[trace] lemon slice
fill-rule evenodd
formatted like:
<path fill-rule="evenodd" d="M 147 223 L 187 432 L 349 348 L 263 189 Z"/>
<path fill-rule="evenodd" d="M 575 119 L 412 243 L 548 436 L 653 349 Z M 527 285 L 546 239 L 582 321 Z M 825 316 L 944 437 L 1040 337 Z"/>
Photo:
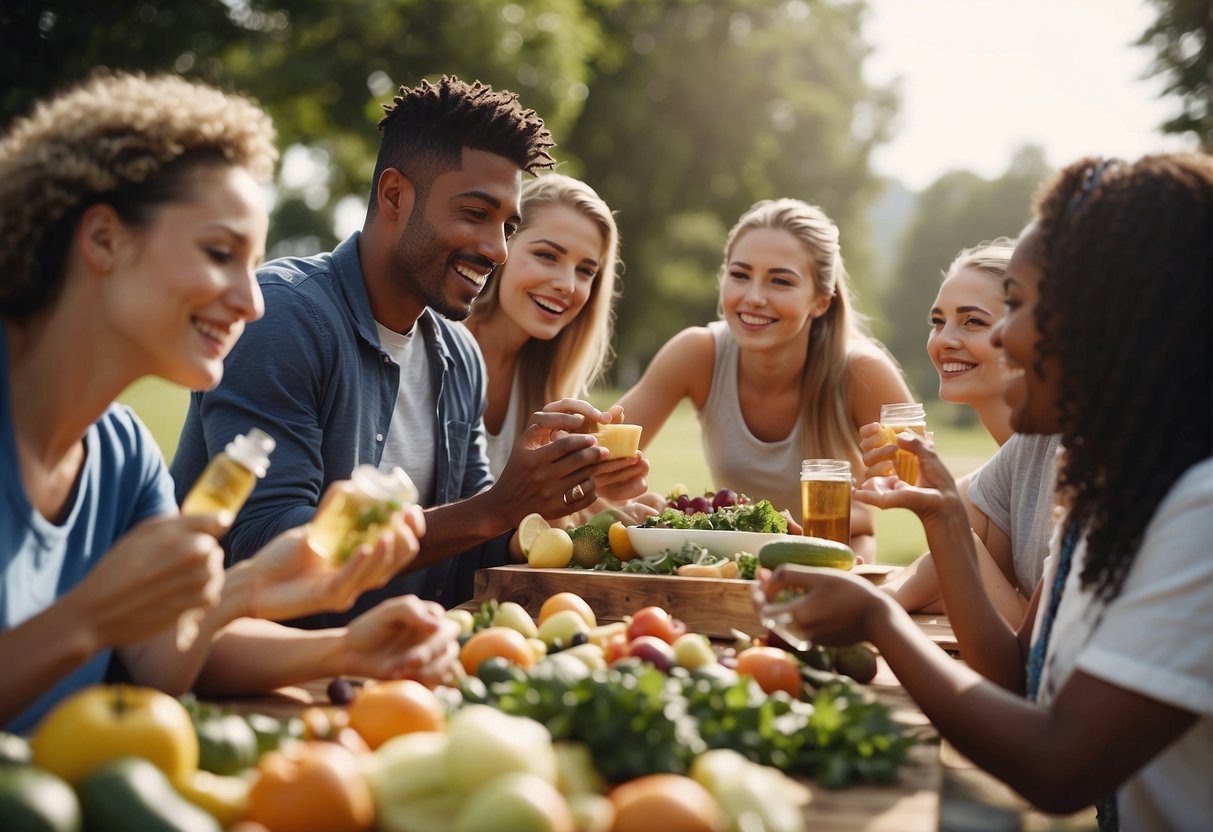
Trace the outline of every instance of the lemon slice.
<path fill-rule="evenodd" d="M 550 528 L 541 531 L 535 538 L 527 556 L 529 565 L 534 568 L 562 568 L 567 567 L 572 558 L 573 550 L 573 544 L 569 534 L 562 529 Z"/>
<path fill-rule="evenodd" d="M 536 538 L 544 531 L 550 528 L 548 523 L 539 513 L 532 513 L 523 518 L 517 530 L 519 547 L 524 557 L 528 556 Z"/>

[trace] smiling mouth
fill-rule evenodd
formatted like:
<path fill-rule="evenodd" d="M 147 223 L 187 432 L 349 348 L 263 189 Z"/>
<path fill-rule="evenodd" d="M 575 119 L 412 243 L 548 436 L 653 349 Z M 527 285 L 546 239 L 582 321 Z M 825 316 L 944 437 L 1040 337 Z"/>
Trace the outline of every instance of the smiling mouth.
<path fill-rule="evenodd" d="M 977 364 L 952 361 L 941 362 L 940 368 L 943 373 L 950 374 L 956 374 L 965 372 L 977 368 Z"/>
<path fill-rule="evenodd" d="M 744 324 L 748 326 L 765 326 L 775 322 L 779 319 L 745 312 L 738 312 L 738 319 Z"/>
<path fill-rule="evenodd" d="M 1015 363 L 1010 361 L 1004 357 L 1000 362 L 1000 365 L 1006 378 L 1010 380 L 1021 378 L 1026 374 L 1025 368 Z"/>
<path fill-rule="evenodd" d="M 566 307 L 547 299 L 543 299 L 538 296 L 527 294 L 531 301 L 544 312 L 550 315 L 559 317 L 568 309 Z"/>
<path fill-rule="evenodd" d="M 486 271 L 479 271 L 462 261 L 455 261 L 452 265 L 454 271 L 473 285 L 478 291 L 482 290 L 489 276 L 492 272 L 492 268 Z"/>
<path fill-rule="evenodd" d="M 191 323 L 194 329 L 207 338 L 215 342 L 221 346 L 226 343 L 230 334 L 230 328 L 221 326 L 207 322 L 197 318 L 191 318 Z"/>

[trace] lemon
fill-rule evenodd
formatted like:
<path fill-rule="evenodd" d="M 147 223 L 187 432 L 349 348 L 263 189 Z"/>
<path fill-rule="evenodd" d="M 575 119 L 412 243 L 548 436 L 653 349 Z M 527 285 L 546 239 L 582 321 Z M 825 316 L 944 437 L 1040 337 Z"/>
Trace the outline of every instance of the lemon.
<path fill-rule="evenodd" d="M 568 533 L 561 529 L 549 528 L 541 531 L 534 539 L 527 555 L 529 565 L 534 568 L 564 568 L 571 562 L 573 551 L 573 543 Z"/>
<path fill-rule="evenodd" d="M 612 554 L 621 561 L 627 561 L 636 557 L 636 553 L 630 542 L 626 526 L 621 522 L 615 522 L 608 528 L 608 541 Z"/>
<path fill-rule="evenodd" d="M 530 550 L 538 536 L 544 531 L 550 528 L 548 523 L 539 513 L 532 513 L 523 518 L 518 527 L 517 534 L 520 549 L 524 557 L 529 557 Z"/>

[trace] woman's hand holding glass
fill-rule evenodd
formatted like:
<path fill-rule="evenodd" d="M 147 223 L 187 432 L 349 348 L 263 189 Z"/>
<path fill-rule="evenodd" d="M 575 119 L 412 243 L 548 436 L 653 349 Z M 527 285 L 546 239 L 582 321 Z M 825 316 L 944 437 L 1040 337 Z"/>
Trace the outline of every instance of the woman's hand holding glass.
<path fill-rule="evenodd" d="M 913 511 L 925 524 L 949 512 L 958 511 L 963 517 L 964 509 L 954 479 L 927 439 L 911 432 L 905 432 L 897 436 L 897 446 L 885 446 L 890 460 L 897 447 L 915 454 L 919 462 L 919 485 L 907 484 L 895 475 L 872 475 L 873 468 L 880 470 L 881 448 L 866 450 L 867 439 L 864 432 L 871 424 L 860 430 L 865 439 L 861 443 L 861 448 L 865 448 L 864 460 L 868 467 L 869 478 L 853 493 L 857 501 L 879 508 L 904 508 Z"/>
<path fill-rule="evenodd" d="M 379 588 L 404 569 L 417 555 L 425 528 L 424 514 L 419 506 L 409 505 L 391 514 L 375 544 L 360 545 L 343 564 L 337 565 L 313 551 L 306 542 L 306 526 L 278 534 L 251 559 L 235 567 L 233 571 L 247 569 L 251 579 L 247 615 L 272 620 L 283 620 L 321 612 L 348 610 L 363 592 Z M 351 487 L 348 481 L 333 483 L 324 496 L 321 508 L 340 491 Z"/>
<path fill-rule="evenodd" d="M 892 599 L 877 590 L 871 582 L 842 570 L 785 564 L 780 566 L 756 589 L 754 600 L 761 621 L 773 621 L 791 629 L 796 640 L 806 644 L 847 645 L 871 639 L 873 617 Z M 782 593 L 795 596 L 783 601 L 774 601 Z"/>

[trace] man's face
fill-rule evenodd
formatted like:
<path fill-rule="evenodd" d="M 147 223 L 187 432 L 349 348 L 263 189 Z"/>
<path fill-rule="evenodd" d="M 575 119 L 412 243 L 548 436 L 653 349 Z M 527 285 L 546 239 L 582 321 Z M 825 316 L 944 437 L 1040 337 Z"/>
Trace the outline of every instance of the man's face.
<path fill-rule="evenodd" d="M 394 255 L 395 274 L 423 303 L 450 320 L 465 320 L 493 269 L 506 262 L 508 240 L 520 222 L 521 169 L 512 161 L 498 155 L 464 147 L 461 152 L 461 167 L 436 176 L 425 195 L 419 194 L 404 231 L 400 235 Z"/>

